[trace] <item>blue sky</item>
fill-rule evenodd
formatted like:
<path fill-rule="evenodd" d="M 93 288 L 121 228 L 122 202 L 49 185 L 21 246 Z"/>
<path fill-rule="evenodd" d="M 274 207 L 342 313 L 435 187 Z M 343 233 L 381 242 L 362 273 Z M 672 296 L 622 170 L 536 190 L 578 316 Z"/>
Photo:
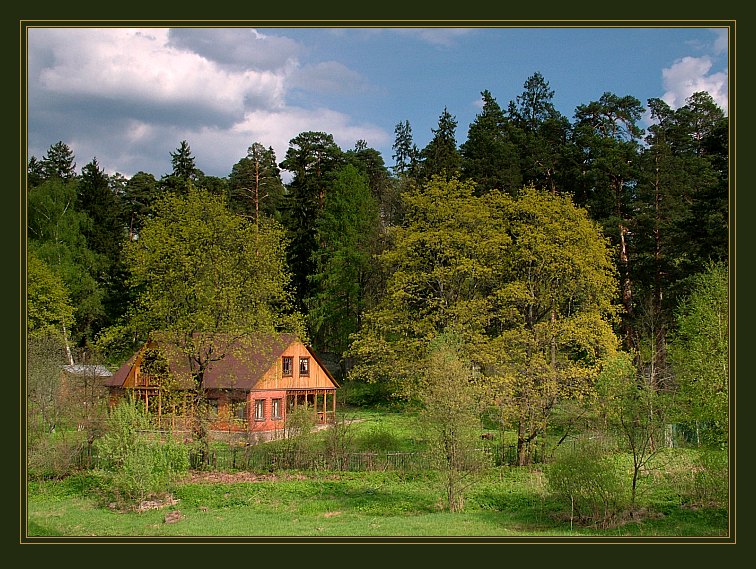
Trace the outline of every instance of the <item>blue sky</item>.
<path fill-rule="evenodd" d="M 399 121 L 409 121 L 418 148 L 427 144 L 444 108 L 457 118 L 457 143 L 464 142 L 470 122 L 480 110 L 480 93 L 487 88 L 504 108 L 521 93 L 528 77 L 539 71 L 550 84 L 557 109 L 572 120 L 576 106 L 596 100 L 605 92 L 636 97 L 645 105 L 649 98 L 662 98 L 677 109 L 695 91 L 708 91 L 726 112 L 728 105 L 727 28 L 655 27 L 578 28 L 366 28 L 358 28 L 28 28 L 28 153 L 40 158 L 60 139 L 74 150 L 78 170 L 95 157 L 106 172 L 130 176 L 141 170 L 159 177 L 171 171 L 170 153 L 187 139 L 198 165 L 207 175 L 226 176 L 254 141 L 274 148 L 278 161 L 283 160 L 290 140 L 303 131 L 330 132 L 341 148 L 348 151 L 360 138 L 381 152 L 387 166 L 393 166 L 394 128 Z"/>

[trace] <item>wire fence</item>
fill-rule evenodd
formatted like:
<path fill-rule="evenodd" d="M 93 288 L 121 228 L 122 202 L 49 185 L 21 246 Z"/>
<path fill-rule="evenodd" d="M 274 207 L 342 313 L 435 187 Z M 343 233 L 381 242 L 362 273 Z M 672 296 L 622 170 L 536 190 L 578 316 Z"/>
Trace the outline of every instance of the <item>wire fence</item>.
<path fill-rule="evenodd" d="M 204 456 L 198 452 L 190 452 L 190 466 L 195 469 L 208 468 L 212 470 L 225 471 L 241 470 L 252 471 L 301 470 L 322 471 L 382 471 L 391 470 L 408 471 L 428 469 L 432 466 L 425 452 L 355 452 L 331 453 L 318 449 L 269 449 L 262 445 L 241 448 L 214 449 Z"/>
<path fill-rule="evenodd" d="M 216 471 L 268 471 L 291 470 L 329 471 L 416 471 L 433 469 L 434 465 L 428 453 L 423 451 L 399 452 L 391 451 L 334 452 L 319 448 L 285 448 L 275 447 L 265 444 L 246 446 L 217 446 L 204 453 L 194 448 L 190 449 L 189 460 L 191 469 L 202 469 Z M 517 445 L 490 444 L 482 449 L 494 466 L 517 464 Z M 73 462 L 75 467 L 82 469 L 98 468 L 100 464 L 95 447 L 83 444 Z M 537 454 L 531 458 L 532 462 L 539 462 L 542 457 Z"/>

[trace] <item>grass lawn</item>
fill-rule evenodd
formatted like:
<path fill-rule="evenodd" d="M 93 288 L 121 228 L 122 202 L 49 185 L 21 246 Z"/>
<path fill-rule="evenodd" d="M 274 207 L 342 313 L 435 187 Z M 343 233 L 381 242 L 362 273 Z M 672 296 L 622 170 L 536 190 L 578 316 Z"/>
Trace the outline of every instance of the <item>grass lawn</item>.
<path fill-rule="evenodd" d="M 98 498 L 94 476 L 78 475 L 60 481 L 48 481 L 31 484 L 28 505 L 28 536 L 202 536 L 215 537 L 238 536 L 360 536 L 459 537 L 486 536 L 722 536 L 727 534 L 727 514 L 725 509 L 694 509 L 668 503 L 651 515 L 607 529 L 584 527 L 573 524 L 546 495 L 542 472 L 537 469 L 500 467 L 482 476 L 468 493 L 464 512 L 453 514 L 444 510 L 443 492 L 434 473 L 401 474 L 396 472 L 326 473 L 291 472 L 260 476 L 258 481 L 226 481 L 192 479 L 176 486 L 173 493 L 176 503 L 159 509 L 123 512 L 110 509 Z M 166 524 L 166 514 L 180 511 L 180 520 Z"/>
<path fill-rule="evenodd" d="M 547 475 L 549 464 L 527 467 L 493 466 L 476 477 L 466 493 L 464 512 L 450 514 L 446 507 L 444 486 L 437 471 L 397 471 L 341 472 L 329 471 L 191 472 L 170 490 L 176 503 L 142 511 L 120 511 L 110 507 L 101 490 L 103 478 L 95 472 L 82 472 L 60 480 L 29 481 L 27 496 L 27 536 L 32 537 L 238 537 L 419 537 L 460 538 L 491 537 L 513 538 L 524 537 L 728 537 L 728 512 L 720 496 L 715 500 L 690 500 L 695 461 L 695 451 L 674 448 L 659 457 L 654 470 L 643 477 L 639 488 L 637 516 L 616 522 L 610 527 L 588 527 L 571 519 L 569 506 L 558 502 L 548 491 Z M 423 436 L 410 410 L 394 411 L 360 408 L 345 411 L 356 450 L 412 452 L 424 449 Z M 632 462 L 628 456 L 616 456 L 618 466 L 627 473 Z"/>

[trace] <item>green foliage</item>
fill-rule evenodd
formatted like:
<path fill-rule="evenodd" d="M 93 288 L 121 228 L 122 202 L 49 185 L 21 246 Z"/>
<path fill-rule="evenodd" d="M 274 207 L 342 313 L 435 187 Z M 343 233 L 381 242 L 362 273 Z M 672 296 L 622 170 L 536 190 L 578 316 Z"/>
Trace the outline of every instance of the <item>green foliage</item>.
<path fill-rule="evenodd" d="M 187 447 L 170 439 L 164 441 L 152 440 L 147 437 L 146 432 L 151 426 L 149 418 L 138 403 L 126 400 L 119 403 L 112 411 L 109 417 L 106 434 L 95 443 L 100 465 L 107 473 L 107 483 L 104 487 L 107 493 L 107 498 L 123 506 L 140 502 L 148 498 L 167 492 L 177 477 L 189 469 L 189 461 Z"/>
<path fill-rule="evenodd" d="M 316 348 L 342 355 L 348 349 L 350 336 L 358 331 L 362 315 L 376 291 L 370 287 L 374 272 L 373 254 L 377 252 L 379 226 L 378 205 L 371 193 L 365 178 L 354 166 L 348 165 L 335 172 L 335 178 L 316 223 L 317 241 L 320 245 L 313 253 L 315 272 L 309 278 L 313 289 L 310 297 L 306 299 L 309 325 Z"/>
<path fill-rule="evenodd" d="M 344 162 L 343 153 L 329 133 L 308 131 L 301 133 L 290 141 L 286 155 L 280 166 L 292 173 L 294 177 L 287 189 L 283 218 L 290 244 L 287 250 L 287 258 L 292 271 L 292 281 L 297 301 L 301 306 L 305 298 L 310 297 L 311 287 L 308 278 L 315 270 L 313 254 L 319 245 L 316 239 L 316 224 L 324 206 L 326 197 L 329 192 L 333 174 Z"/>
<path fill-rule="evenodd" d="M 706 449 L 699 449 L 697 462 L 690 472 L 692 479 L 692 486 L 690 494 L 693 503 L 700 506 L 717 506 L 724 507 L 728 505 L 730 483 L 728 455 L 726 451 Z"/>
<path fill-rule="evenodd" d="M 254 142 L 248 149 L 247 155 L 233 166 L 229 179 L 229 205 L 233 211 L 237 212 L 249 217 L 255 222 L 263 215 L 271 217 L 280 221 L 282 201 L 284 196 L 284 188 L 277 163 L 275 154 L 272 148 L 266 148 L 258 142 Z"/>
<path fill-rule="evenodd" d="M 150 216 L 152 205 L 157 197 L 157 181 L 153 175 L 145 172 L 139 171 L 128 179 L 125 183 L 121 197 L 123 212 L 128 230 L 128 242 L 139 236 L 141 228 Z"/>
<path fill-rule="evenodd" d="M 258 329 L 271 329 L 282 324 L 282 312 L 287 306 L 286 286 L 289 280 L 283 265 L 284 240 L 281 228 L 273 222 L 261 224 L 260 229 L 228 211 L 223 200 L 198 189 L 191 189 L 186 196 L 169 195 L 155 204 L 155 216 L 143 229 L 138 240 L 128 245 L 127 258 L 131 274 L 131 286 L 139 293 L 133 320 L 138 330 L 146 332 L 157 330 L 173 331 L 182 336 L 189 336 L 193 333 L 236 333 Z"/>
<path fill-rule="evenodd" d="M 54 333 L 62 334 L 65 328 L 70 328 L 73 321 L 74 310 L 68 292 L 59 276 L 54 273 L 45 262 L 40 259 L 34 252 L 30 250 L 27 260 L 27 328 L 30 336 Z"/>
<path fill-rule="evenodd" d="M 418 163 L 420 158 L 418 149 L 413 140 L 412 129 L 409 121 L 398 122 L 395 128 L 395 140 L 392 147 L 394 151 L 393 157 L 395 164 L 392 168 L 395 174 L 400 177 L 407 176 L 414 176 L 417 172 Z"/>
<path fill-rule="evenodd" d="M 28 227 L 29 249 L 55 273 L 62 282 L 68 292 L 74 311 L 75 328 L 71 331 L 76 341 L 92 337 L 95 331 L 92 327 L 105 316 L 105 291 L 97 277 L 106 265 L 104 257 L 93 252 L 88 246 L 85 237 L 85 230 L 92 223 L 87 215 L 77 209 L 77 184 L 73 181 L 65 182 L 58 178 L 53 178 L 30 190 L 28 197 Z"/>
<path fill-rule="evenodd" d="M 510 193 L 523 186 L 519 160 L 519 150 L 511 134 L 513 127 L 490 92 L 486 90 L 481 93 L 483 101 L 482 111 L 469 126 L 467 141 L 460 146 L 462 178 L 476 181 L 478 192 L 482 193 L 496 189 Z"/>
<path fill-rule="evenodd" d="M 697 433 L 697 442 L 713 445 L 725 445 L 728 439 L 729 421 L 729 273 L 726 265 L 714 264 L 694 278 L 690 295 L 683 300 L 677 311 L 677 330 L 672 339 L 669 351 L 679 388 L 680 397 L 683 407 L 678 421 L 692 425 Z"/>
<path fill-rule="evenodd" d="M 429 348 L 429 353 L 423 364 L 425 375 L 420 386 L 420 397 L 423 404 L 419 419 L 424 428 L 428 442 L 428 452 L 432 462 L 443 474 L 448 507 L 453 513 L 464 510 L 464 494 L 473 481 L 471 474 L 484 468 L 487 461 L 479 446 L 481 428 L 480 419 L 480 394 L 470 364 L 462 358 L 460 341 L 452 334 L 437 337 Z"/>
<path fill-rule="evenodd" d="M 314 448 L 316 441 L 314 430 L 316 423 L 316 419 L 313 408 L 309 405 L 298 405 L 296 408 L 287 410 L 284 432 L 285 437 L 281 444 L 282 448 L 289 452 L 289 456 L 294 457 L 298 454 L 311 451 Z"/>
<path fill-rule="evenodd" d="M 50 433 L 61 427 L 64 420 L 65 410 L 61 403 L 60 392 L 62 368 L 68 363 L 64 340 L 60 334 L 36 334 L 28 338 L 26 356 L 26 395 L 27 429 L 26 433 L 30 444 L 29 453 L 34 451 L 33 442 L 43 433 Z"/>
<path fill-rule="evenodd" d="M 357 449 L 364 451 L 395 451 L 401 448 L 401 443 L 399 438 L 393 430 L 383 425 L 374 425 L 367 430 L 362 432 L 357 439 Z"/>
<path fill-rule="evenodd" d="M 186 179 L 192 179 L 197 173 L 194 156 L 193 156 L 189 145 L 186 140 L 182 140 L 179 147 L 175 152 L 171 152 L 171 160 L 173 168 L 172 174 L 175 176 Z"/>
<path fill-rule="evenodd" d="M 75 178 L 75 170 L 76 166 L 74 154 L 68 145 L 59 140 L 56 144 L 51 145 L 41 162 L 42 171 L 45 179 L 48 180 L 52 179 L 69 180 Z"/>
<path fill-rule="evenodd" d="M 82 452 L 86 442 L 82 433 L 71 433 L 51 434 L 47 433 L 33 438 L 27 448 L 27 475 L 29 480 L 62 479 L 73 474 L 82 466 L 81 462 Z"/>
<path fill-rule="evenodd" d="M 620 353 L 607 364 L 597 382 L 598 402 L 606 431 L 617 435 L 621 448 L 632 455 L 631 503 L 635 505 L 637 498 L 637 492 L 643 473 L 647 471 L 657 455 L 669 444 L 666 438 L 666 430 L 674 400 L 672 394 L 659 391 L 639 377 L 628 354 Z"/>
<path fill-rule="evenodd" d="M 154 217 L 143 227 L 138 240 L 129 243 L 126 257 L 131 276 L 130 285 L 137 297 L 128 326 L 142 338 L 157 331 L 164 341 L 176 347 L 189 360 L 191 376 L 198 390 L 210 361 L 223 357 L 238 339 L 260 332 L 289 331 L 306 339 L 300 319 L 291 313 L 291 298 L 288 290 L 289 276 L 284 263 L 285 240 L 283 230 L 275 221 L 265 218 L 258 225 L 230 212 L 222 198 L 190 186 L 186 195 L 169 194 L 154 204 Z"/>
<path fill-rule="evenodd" d="M 389 403 L 392 398 L 392 394 L 388 382 L 367 382 L 348 379 L 342 383 L 338 393 L 339 401 L 347 405 L 357 407 L 369 407 Z"/>
<path fill-rule="evenodd" d="M 596 225 L 568 198 L 525 187 L 516 197 L 493 191 L 476 198 L 474 183 L 435 178 L 429 183 L 405 194 L 405 225 L 390 232 L 390 246 L 380 257 L 388 276 L 386 295 L 377 306 L 366 314 L 362 331 L 355 336 L 351 353 L 358 359 L 352 376 L 369 381 L 393 381 L 396 394 L 409 398 L 420 396 L 418 387 L 426 345 L 444 331 L 453 332 L 460 338 L 464 357 L 472 361 L 486 377 L 490 400 L 500 406 L 502 426 L 516 425 L 520 430 L 521 462 L 527 462 L 530 446 L 547 427 L 549 414 L 558 400 L 586 398 L 604 360 L 616 351 L 618 342 L 612 329 L 615 307 L 616 277 L 606 243 Z"/>
<path fill-rule="evenodd" d="M 339 419 L 334 422 L 325 432 L 323 438 L 323 449 L 326 463 L 331 470 L 338 470 L 344 467 L 349 453 L 353 451 L 355 446 L 355 432 L 351 420 L 342 415 Z"/>
<path fill-rule="evenodd" d="M 457 148 L 455 132 L 457 125 L 457 119 L 445 108 L 439 117 L 437 129 L 432 129 L 433 137 L 420 153 L 420 165 L 419 170 L 421 179 L 427 181 L 436 176 L 446 179 L 455 178 L 460 174 L 461 158 Z"/>
<path fill-rule="evenodd" d="M 584 437 L 567 446 L 557 454 L 556 460 L 548 466 L 546 472 L 549 493 L 560 502 L 563 512 L 575 520 L 600 526 L 607 526 L 629 506 L 629 496 L 623 475 L 602 441 Z"/>

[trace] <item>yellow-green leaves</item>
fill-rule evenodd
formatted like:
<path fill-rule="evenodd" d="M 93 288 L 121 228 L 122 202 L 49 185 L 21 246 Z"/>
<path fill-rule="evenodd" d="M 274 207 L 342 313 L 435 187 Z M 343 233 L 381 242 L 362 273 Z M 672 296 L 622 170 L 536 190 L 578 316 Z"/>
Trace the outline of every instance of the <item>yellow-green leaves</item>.
<path fill-rule="evenodd" d="M 384 303 L 366 315 L 366 325 L 353 343 L 353 354 L 362 362 L 355 370 L 364 377 L 399 380 L 404 394 L 416 390 L 424 372 L 422 363 L 431 340 L 450 331 L 463 342 L 462 354 L 484 371 L 491 399 L 503 406 L 502 418 L 524 421 L 523 432 L 532 440 L 545 428 L 551 408 L 563 398 L 583 399 L 590 391 L 604 359 L 619 349 L 611 325 L 617 309 L 612 304 L 616 289 L 616 277 L 607 243 L 597 225 L 568 198 L 525 187 L 515 197 L 495 191 L 477 197 L 472 183 L 434 178 L 427 185 L 404 194 L 405 225 L 392 231 L 392 246 L 380 257 L 389 275 Z"/>
<path fill-rule="evenodd" d="M 70 326 L 73 321 L 74 310 L 67 291 L 61 279 L 42 261 L 33 252 L 29 252 L 27 268 L 28 289 L 27 294 L 27 324 L 30 335 L 52 332 L 63 334 L 63 327 Z"/>
<path fill-rule="evenodd" d="M 231 213 L 222 199 L 202 190 L 191 188 L 187 195 L 168 195 L 155 206 L 155 217 L 147 223 L 136 240 L 129 245 L 126 258 L 131 272 L 131 287 L 137 298 L 132 320 L 136 328 L 146 332 L 161 330 L 169 332 L 176 338 L 184 338 L 183 344 L 197 356 L 192 344 L 219 334 L 242 335 L 249 332 L 284 327 L 285 312 L 289 307 L 289 299 L 286 289 L 289 277 L 285 270 L 283 229 L 273 221 L 261 219 L 259 227 L 242 217 Z"/>

